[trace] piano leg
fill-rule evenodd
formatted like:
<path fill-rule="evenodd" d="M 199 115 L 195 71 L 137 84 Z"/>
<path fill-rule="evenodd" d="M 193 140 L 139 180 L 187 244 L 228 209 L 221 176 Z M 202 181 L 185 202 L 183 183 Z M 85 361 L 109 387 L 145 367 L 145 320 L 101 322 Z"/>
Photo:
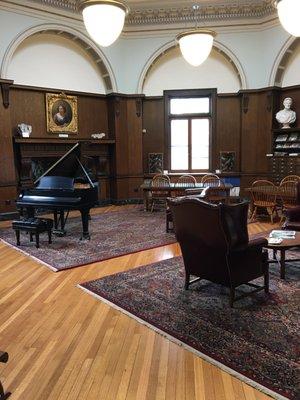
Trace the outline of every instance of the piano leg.
<path fill-rule="evenodd" d="M 62 232 L 64 230 L 65 222 L 64 215 L 64 211 L 62 211 L 64 210 L 60 211 L 60 218 L 61 228 Z"/>
<path fill-rule="evenodd" d="M 65 236 L 66 234 L 66 232 L 64 228 L 65 226 L 66 220 L 64 214 L 64 210 L 59 210 L 59 218 L 57 218 L 57 211 L 54 211 L 54 228 L 53 233 L 58 236 L 61 237 Z M 60 224 L 60 229 L 59 227 Z"/>
<path fill-rule="evenodd" d="M 58 218 L 57 211 L 55 210 L 53 211 L 54 217 L 54 229 L 57 230 L 58 228 Z"/>
<path fill-rule="evenodd" d="M 83 232 L 82 230 L 82 235 L 80 240 L 90 240 L 89 227 L 89 213 L 90 209 L 81 209 L 80 212 L 81 212 L 82 224 Z"/>

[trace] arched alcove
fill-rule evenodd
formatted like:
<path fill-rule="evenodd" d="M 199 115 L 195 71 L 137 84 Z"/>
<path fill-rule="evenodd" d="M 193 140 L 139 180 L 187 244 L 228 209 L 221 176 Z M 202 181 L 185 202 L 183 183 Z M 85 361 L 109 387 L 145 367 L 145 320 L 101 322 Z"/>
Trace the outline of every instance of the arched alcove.
<path fill-rule="evenodd" d="M 36 27 L 20 34 L 11 44 L 7 50 L 1 66 L 1 77 L 14 80 L 16 84 L 20 84 L 43 87 L 50 87 L 68 90 L 74 90 L 99 93 L 108 93 L 117 90 L 115 80 L 109 64 L 101 52 L 94 43 L 80 33 L 69 28 L 61 28 L 51 25 Z"/>
<path fill-rule="evenodd" d="M 220 93 L 236 92 L 246 88 L 246 81 L 244 73 L 237 60 L 233 60 L 224 50 L 221 45 L 214 47 L 209 57 L 203 64 L 196 68 L 189 65 L 183 58 L 178 47 L 172 43 L 159 50 L 147 63 L 141 76 L 139 84 L 139 91 L 149 96 L 162 95 L 164 89 L 170 89 L 208 88 L 216 87 Z"/>
<path fill-rule="evenodd" d="M 285 68 L 282 77 L 282 86 L 284 87 L 288 86 L 299 85 L 300 83 L 300 72 L 299 74 L 300 68 L 300 39 L 296 39 L 294 43 L 292 51 L 289 58 L 288 62 L 285 66 Z"/>
<path fill-rule="evenodd" d="M 299 72 L 300 66 L 300 38 L 291 37 L 286 43 L 281 50 L 274 64 L 270 80 L 270 85 L 281 86 L 291 86 L 300 84 Z"/>

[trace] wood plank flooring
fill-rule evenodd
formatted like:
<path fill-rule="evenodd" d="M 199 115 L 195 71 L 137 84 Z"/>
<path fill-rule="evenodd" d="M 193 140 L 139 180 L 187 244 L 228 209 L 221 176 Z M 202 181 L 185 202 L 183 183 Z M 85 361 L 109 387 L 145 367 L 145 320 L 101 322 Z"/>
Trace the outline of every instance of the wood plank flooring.
<path fill-rule="evenodd" d="M 132 319 L 99 301 L 75 286 L 79 283 L 94 279 L 172 257 L 180 254 L 179 246 L 174 244 L 121 257 L 62 272 L 55 273 L 38 263 L 0 242 L 0 349 L 9 352 L 10 359 L 7 364 L 0 364 L 0 377 L 5 389 L 12 392 L 11 400 L 197 400 L 266 400 L 270 398 L 215 367 Z M 250 231 L 254 233 L 270 228 L 269 224 L 250 224 Z M 105 212 L 114 210 L 118 207 L 106 207 L 92 212 Z M 8 226 L 8 222 L 2 222 L 0 226 Z"/>

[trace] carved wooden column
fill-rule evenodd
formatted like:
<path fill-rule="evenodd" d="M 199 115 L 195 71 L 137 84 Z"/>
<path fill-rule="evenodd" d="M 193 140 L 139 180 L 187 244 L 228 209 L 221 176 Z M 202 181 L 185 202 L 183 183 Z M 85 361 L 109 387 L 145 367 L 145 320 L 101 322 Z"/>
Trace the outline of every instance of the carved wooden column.
<path fill-rule="evenodd" d="M 11 109 L 10 102 L 10 88 L 14 81 L 8 80 L 0 79 L 0 155 L 0 213 L 7 213 L 15 211 L 15 205 L 14 200 L 16 199 L 17 193 L 16 175 L 15 171 L 14 158 L 12 133 L 10 109 Z"/>
<path fill-rule="evenodd" d="M 116 140 L 113 166 L 114 164 L 114 169 L 113 173 L 114 177 L 112 189 L 112 198 L 118 200 L 136 199 L 141 197 L 139 187 L 143 181 L 142 150 L 142 109 L 143 95 L 126 95 L 112 94 L 108 96 L 109 129 Z"/>

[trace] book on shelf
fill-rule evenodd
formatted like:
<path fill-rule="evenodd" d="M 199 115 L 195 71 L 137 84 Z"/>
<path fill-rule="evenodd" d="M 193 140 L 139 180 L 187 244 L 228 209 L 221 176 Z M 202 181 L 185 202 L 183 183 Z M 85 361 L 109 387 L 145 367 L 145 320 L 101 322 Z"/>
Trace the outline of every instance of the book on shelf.
<path fill-rule="evenodd" d="M 269 235 L 270 238 L 285 239 L 295 239 L 295 235 L 296 233 L 295 231 L 283 230 L 272 230 L 270 234 Z"/>
<path fill-rule="evenodd" d="M 289 136 L 289 141 L 297 141 L 298 139 L 298 134 L 296 133 L 294 133 Z"/>
<path fill-rule="evenodd" d="M 284 142 L 288 139 L 288 135 L 286 134 L 284 135 L 278 135 L 275 141 L 278 142 Z"/>

